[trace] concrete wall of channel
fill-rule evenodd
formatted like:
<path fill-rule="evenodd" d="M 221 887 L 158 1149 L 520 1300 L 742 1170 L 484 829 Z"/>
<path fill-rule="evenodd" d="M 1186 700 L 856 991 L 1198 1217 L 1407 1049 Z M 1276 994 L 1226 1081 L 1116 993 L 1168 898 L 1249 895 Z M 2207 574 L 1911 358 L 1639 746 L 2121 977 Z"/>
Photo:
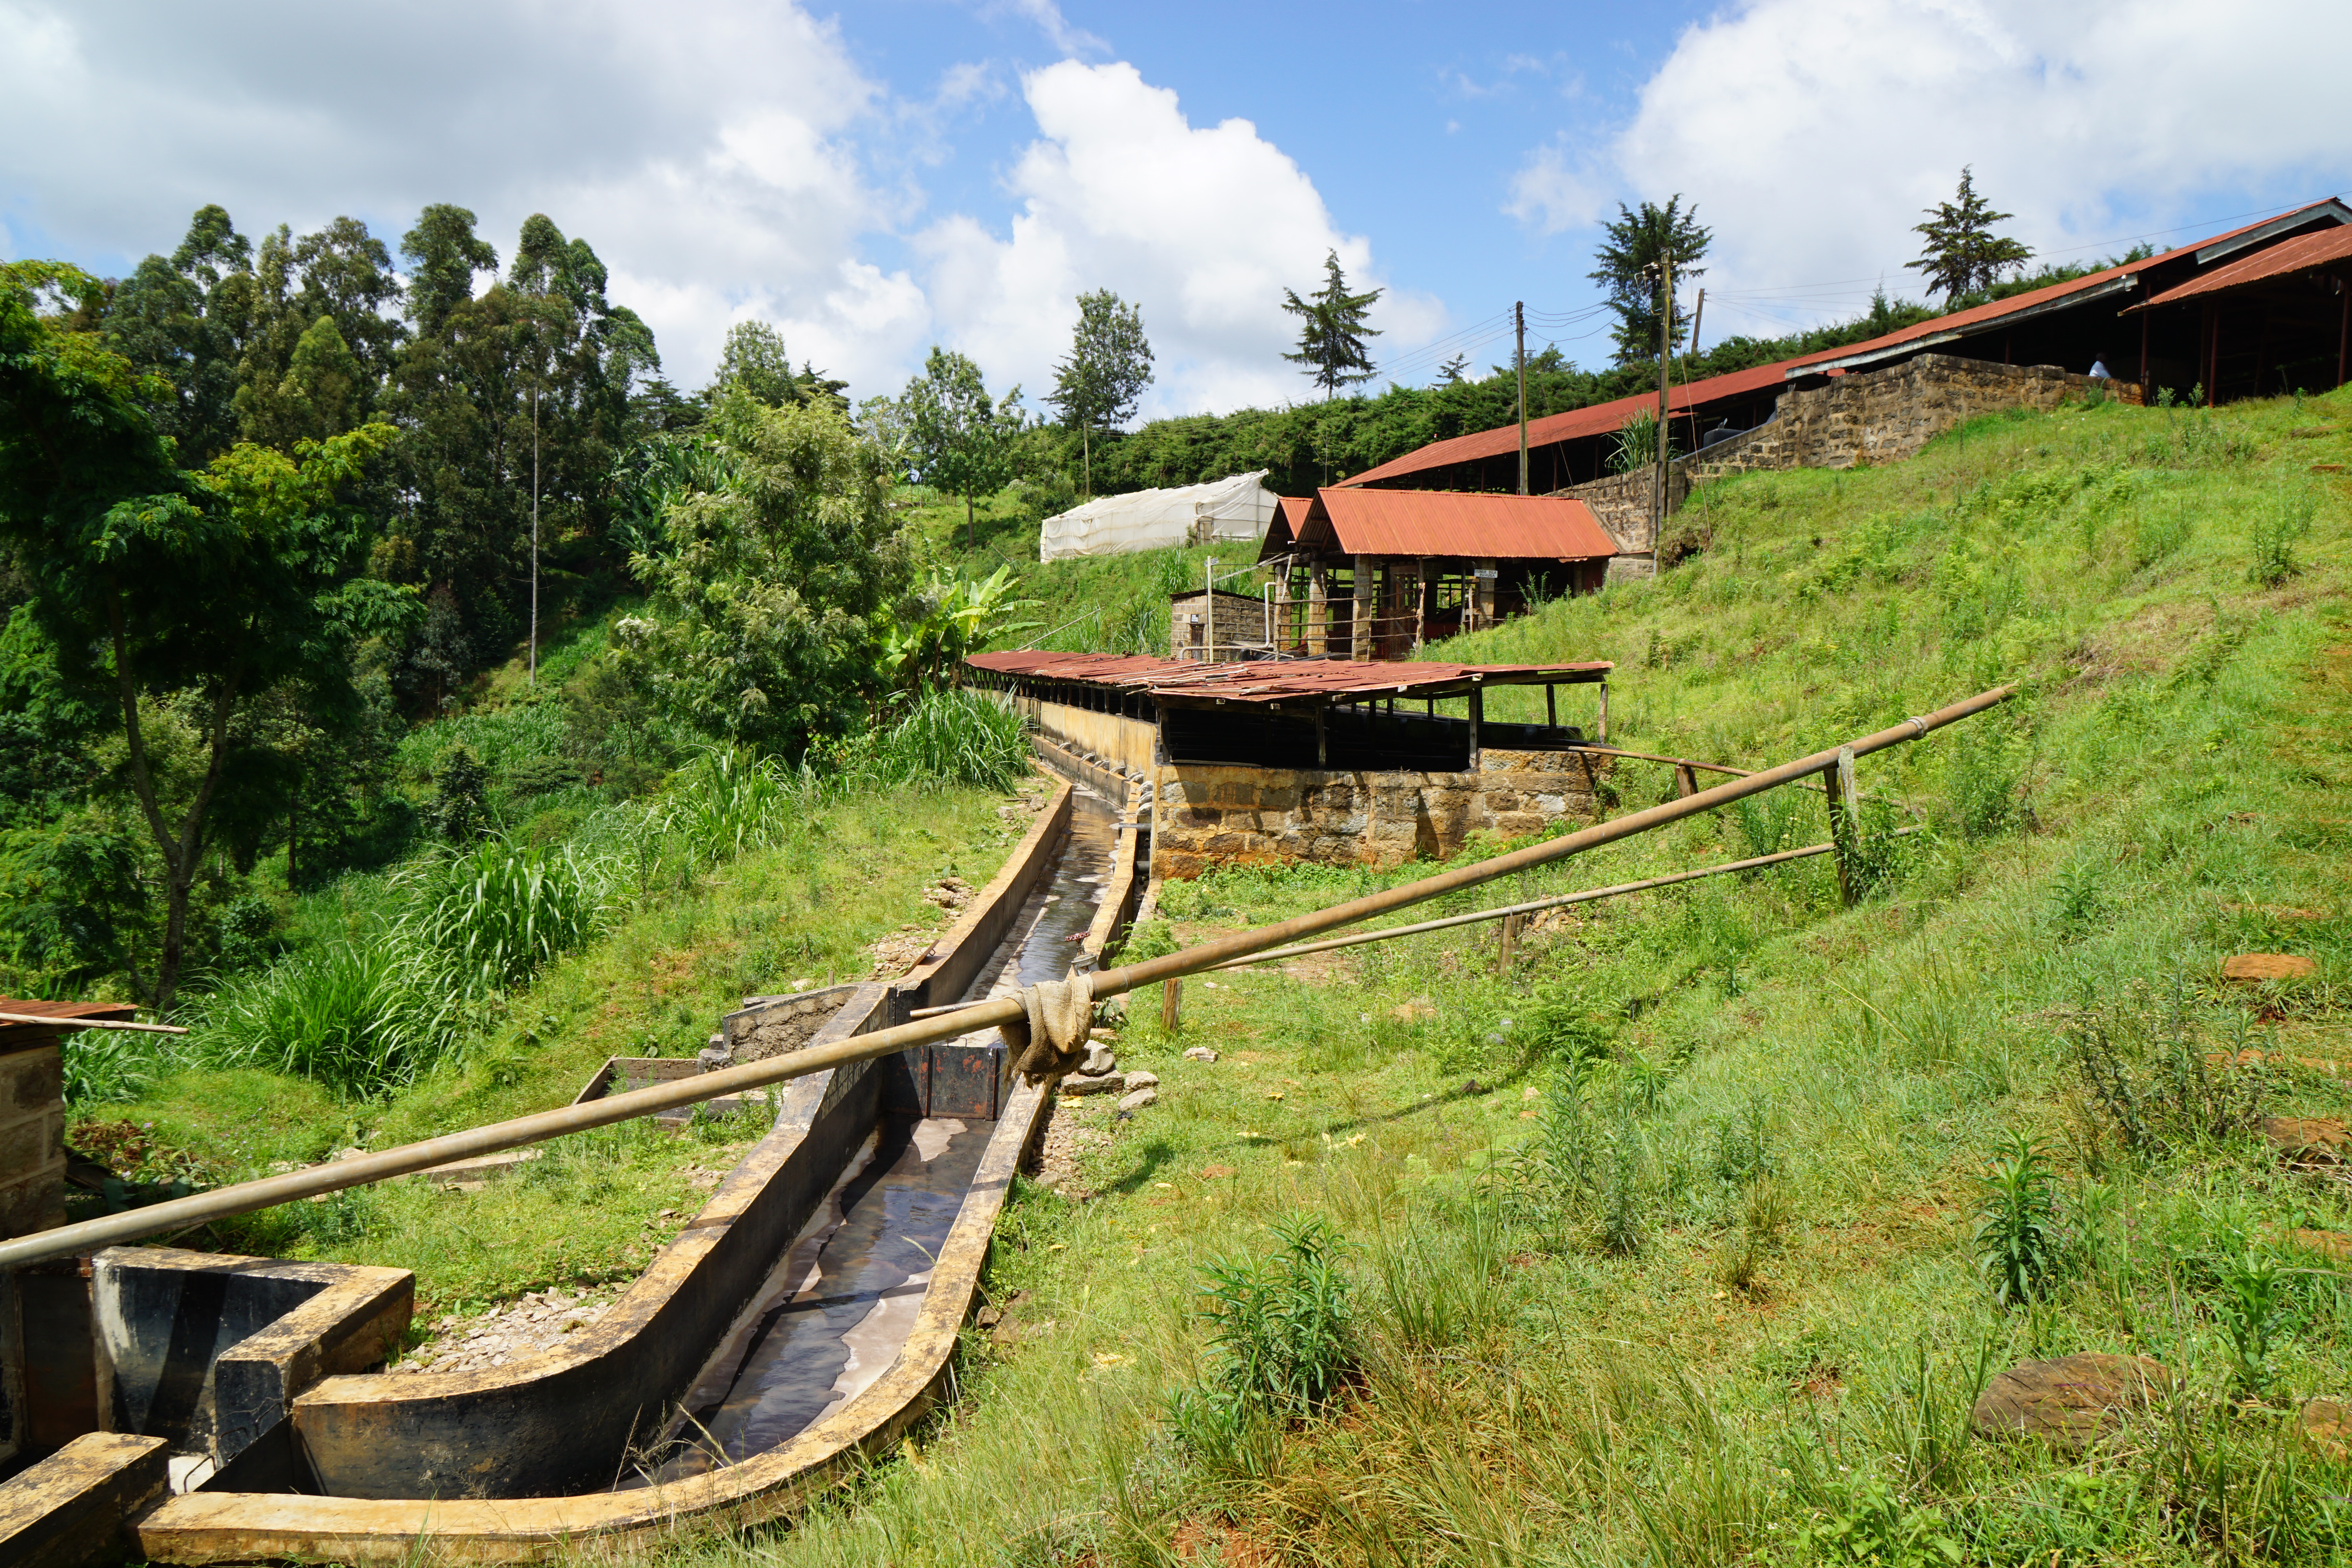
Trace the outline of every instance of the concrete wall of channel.
<path fill-rule="evenodd" d="M 1008 692 L 992 694 L 1023 714 L 1035 730 L 1082 754 L 1088 753 L 1128 773 L 1149 776 L 1154 766 L 1158 745 L 1158 726 L 1152 721 Z"/>
<path fill-rule="evenodd" d="M 1613 759 L 1583 751 L 1534 752 L 1486 749 L 1479 752 L 1476 768 L 1463 772 L 1289 770 L 1217 764 L 1171 764 L 1160 768 L 1153 823 L 1152 871 L 1155 877 L 1185 879 L 1220 865 L 1300 862 L 1389 868 L 1420 858 L 1441 858 L 1457 852 L 1473 832 L 1516 837 L 1552 833 L 1566 824 L 1598 820 L 1597 787 L 1613 767 Z"/>

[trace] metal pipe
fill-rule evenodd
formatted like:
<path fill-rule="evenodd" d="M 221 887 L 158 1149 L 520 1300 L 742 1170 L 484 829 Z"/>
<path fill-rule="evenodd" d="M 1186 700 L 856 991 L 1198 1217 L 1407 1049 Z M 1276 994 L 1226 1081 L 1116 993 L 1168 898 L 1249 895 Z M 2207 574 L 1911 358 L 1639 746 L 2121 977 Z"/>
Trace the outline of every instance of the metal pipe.
<path fill-rule="evenodd" d="M 957 1012 L 646 1088 L 219 1189 L 0 1242 L 0 1268 L 68 1256 L 419 1171 L 784 1081 L 1025 1018 L 1018 996 L 974 1004 Z M 1187 950 L 1089 975 L 1091 995 L 1097 1000 L 1218 967 L 1223 963 L 1580 854 L 1820 773 L 1839 760 L 1836 747 L 1525 848 Z M 1856 757 L 1906 743 L 2011 699 L 2016 689 L 2006 685 L 1853 742 Z"/>
<path fill-rule="evenodd" d="M 1759 868 L 1832 853 L 1836 847 L 1832 841 L 1755 858 L 1472 912 L 1467 914 L 1349 935 L 1252 955 L 1216 966 L 1220 971 L 1273 962 L 1545 910 L 1740 871 Z M 1894 837 L 1920 832 L 1916 825 L 1895 830 Z"/>

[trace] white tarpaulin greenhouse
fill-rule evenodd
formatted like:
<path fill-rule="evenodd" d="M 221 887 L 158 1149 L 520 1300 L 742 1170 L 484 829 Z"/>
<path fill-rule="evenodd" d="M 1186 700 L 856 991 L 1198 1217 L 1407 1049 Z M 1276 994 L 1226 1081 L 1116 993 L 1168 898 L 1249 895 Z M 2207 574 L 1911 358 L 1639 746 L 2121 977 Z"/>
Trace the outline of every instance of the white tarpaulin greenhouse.
<path fill-rule="evenodd" d="M 1096 556 L 1181 546 L 1207 535 L 1216 540 L 1261 542 L 1276 510 L 1276 497 L 1263 487 L 1264 469 L 1201 485 L 1145 490 L 1102 497 L 1042 521 L 1039 559 L 1045 561 L 1078 556 Z"/>

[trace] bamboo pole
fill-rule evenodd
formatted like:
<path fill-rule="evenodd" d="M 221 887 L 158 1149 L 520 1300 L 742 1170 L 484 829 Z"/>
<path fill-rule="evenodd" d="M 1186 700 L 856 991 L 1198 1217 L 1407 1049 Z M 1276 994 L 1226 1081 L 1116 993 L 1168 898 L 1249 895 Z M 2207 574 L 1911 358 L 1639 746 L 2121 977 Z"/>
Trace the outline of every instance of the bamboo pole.
<path fill-rule="evenodd" d="M 60 1028 L 92 1029 L 184 1035 L 189 1032 L 185 1026 L 110 1020 L 0 1012 L 0 1023 L 37 1025 Z"/>
<path fill-rule="evenodd" d="M 1014 995 L 979 1003 L 953 1013 L 579 1104 L 572 1105 L 0 1242 L 0 1268 L 73 1255 L 396 1176 L 778 1083 L 1025 1018 L 1025 1007 Z M 1091 995 L 1097 1000 L 1217 967 L 1228 962 L 1581 854 L 1787 784 L 1812 779 L 1839 760 L 1839 748 L 1833 748 L 1549 841 L 1191 949 L 1089 975 Z M 1909 742 L 2010 700 L 2016 688 L 2005 685 L 1852 742 L 1856 758 Z"/>

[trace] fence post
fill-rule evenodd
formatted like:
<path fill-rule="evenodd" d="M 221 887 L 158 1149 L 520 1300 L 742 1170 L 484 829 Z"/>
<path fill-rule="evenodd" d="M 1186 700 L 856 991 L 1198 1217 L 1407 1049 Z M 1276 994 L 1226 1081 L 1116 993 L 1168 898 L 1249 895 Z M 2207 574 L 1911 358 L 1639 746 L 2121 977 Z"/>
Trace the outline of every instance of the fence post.
<path fill-rule="evenodd" d="M 1843 902 L 1849 907 L 1854 903 L 1860 891 L 1856 852 L 1858 848 L 1859 814 L 1853 748 L 1842 745 L 1834 763 L 1822 774 Z"/>
<path fill-rule="evenodd" d="M 1171 979 L 1163 983 L 1161 1021 L 1162 1028 L 1172 1033 L 1179 1027 L 1181 1016 L 1181 977 Z"/>

